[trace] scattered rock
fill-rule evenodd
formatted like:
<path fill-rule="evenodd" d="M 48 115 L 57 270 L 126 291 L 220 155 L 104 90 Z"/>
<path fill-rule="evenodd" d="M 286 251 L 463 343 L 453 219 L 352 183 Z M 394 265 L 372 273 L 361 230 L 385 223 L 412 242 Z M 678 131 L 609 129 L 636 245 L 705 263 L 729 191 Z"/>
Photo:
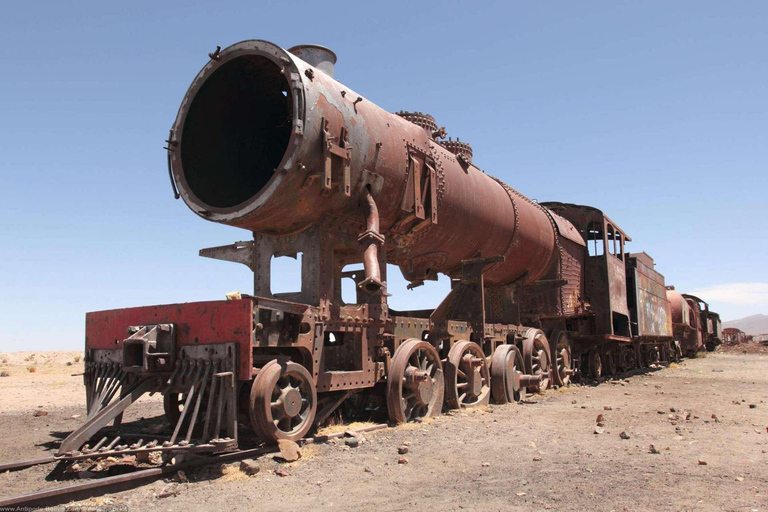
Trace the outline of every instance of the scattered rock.
<path fill-rule="evenodd" d="M 480 465 L 483 467 L 489 467 L 490 465 L 490 463 L 486 462 L 484 462 Z"/>
<path fill-rule="evenodd" d="M 604 406 L 604 410 L 608 411 L 612 410 L 612 406 L 608 405 L 609 406 Z"/>
<path fill-rule="evenodd" d="M 285 470 L 281 468 L 277 468 L 276 470 L 275 468 L 275 474 L 281 477 L 286 477 L 291 476 L 291 474 Z"/>
<path fill-rule="evenodd" d="M 594 434 L 603 434 L 605 430 L 601 427 L 600 426 L 596 426 L 594 429 Z"/>
<path fill-rule="evenodd" d="M 532 461 L 537 462 L 543 460 L 539 457 L 533 457 Z"/>
<path fill-rule="evenodd" d="M 711 417 L 717 424 L 719 421 L 719 419 L 716 414 L 712 414 Z"/>
<path fill-rule="evenodd" d="M 403 456 L 400 456 L 397 461 L 399 465 L 400 464 L 408 464 L 409 462 L 407 458 Z"/>
<path fill-rule="evenodd" d="M 598 414 L 596 419 L 596 423 L 601 424 L 599 423 L 603 423 L 605 419 L 603 414 Z"/>
<path fill-rule="evenodd" d="M 286 462 L 293 462 L 301 458 L 301 450 L 297 443 L 293 441 L 286 439 L 279 439 L 278 442 L 278 447 L 280 451 L 279 457 Z"/>
<path fill-rule="evenodd" d="M 649 453 L 652 454 L 660 454 L 660 453 L 653 444 L 650 444 L 648 450 Z"/>
<path fill-rule="evenodd" d="M 571 402 L 572 404 L 576 404 L 578 402 L 576 400 L 572 400 Z"/>
<path fill-rule="evenodd" d="M 707 462 L 703 460 L 698 460 L 698 465 L 707 465 Z"/>
<path fill-rule="evenodd" d="M 35 410 L 33 414 L 34 418 L 35 417 L 45 416 L 48 415 L 48 412 L 43 410 Z"/>
<path fill-rule="evenodd" d="M 177 484 L 171 484 L 163 489 L 163 490 L 155 496 L 159 499 L 161 499 L 170 497 L 174 497 L 180 494 L 181 490 L 180 486 Z"/>
<path fill-rule="evenodd" d="M 356 437 L 350 437 L 345 439 L 345 445 L 351 448 L 355 448 L 359 446 L 360 442 L 360 440 Z"/>
<path fill-rule="evenodd" d="M 625 440 L 630 439 L 629 433 L 628 435 L 626 432 L 627 431 L 621 431 L 620 435 L 619 433 L 620 438 Z"/>
<path fill-rule="evenodd" d="M 670 407 L 669 410 L 669 411 L 673 413 L 677 411 L 676 410 L 674 407 Z"/>
<path fill-rule="evenodd" d="M 399 454 L 403 455 L 408 453 L 409 451 L 409 447 L 404 445 L 398 448 L 398 454 Z"/>
<path fill-rule="evenodd" d="M 255 460 L 251 459 L 245 459 L 240 462 L 239 469 L 244 473 L 250 476 L 255 475 L 260 472 L 260 466 Z"/>
<path fill-rule="evenodd" d="M 79 414 L 75 414 L 71 416 L 70 415 L 70 419 L 76 419 L 82 416 Z"/>
<path fill-rule="evenodd" d="M 657 413 L 658 414 L 662 415 L 666 413 L 664 412 L 666 411 L 658 410 Z"/>
<path fill-rule="evenodd" d="M 372 470 L 370 468 L 366 467 L 365 466 L 364 471 L 367 473 L 372 473 Z"/>
<path fill-rule="evenodd" d="M 411 441 L 407 440 L 405 441 L 403 441 L 402 445 L 405 446 L 409 446 L 411 445 Z"/>
<path fill-rule="evenodd" d="M 742 482 L 743 480 L 744 482 L 744 477 L 740 475 L 736 477 L 736 481 Z"/>
<path fill-rule="evenodd" d="M 515 494 L 517 495 L 515 496 L 521 497 L 526 496 L 526 493 L 524 492 L 519 492 Z"/>
<path fill-rule="evenodd" d="M 184 471 L 178 470 L 176 473 L 177 480 L 181 483 L 189 483 L 189 481 Z"/>
<path fill-rule="evenodd" d="M 749 408 L 752 409 L 754 409 L 758 406 L 755 404 L 749 404 Z"/>

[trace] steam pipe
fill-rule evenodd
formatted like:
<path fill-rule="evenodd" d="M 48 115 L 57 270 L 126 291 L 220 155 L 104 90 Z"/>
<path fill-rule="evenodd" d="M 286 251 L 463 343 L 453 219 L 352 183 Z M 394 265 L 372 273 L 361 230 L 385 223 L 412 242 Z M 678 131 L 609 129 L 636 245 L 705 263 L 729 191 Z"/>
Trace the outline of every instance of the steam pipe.
<path fill-rule="evenodd" d="M 380 292 L 385 289 L 385 285 L 381 280 L 381 272 L 379 262 L 379 247 L 383 245 L 384 241 L 384 237 L 379 233 L 379 214 L 378 209 L 372 194 L 370 188 L 366 187 L 364 194 L 364 200 L 361 205 L 364 211 L 366 230 L 357 238 L 363 250 L 363 259 L 365 279 L 357 285 L 370 294 L 375 294 Z"/>

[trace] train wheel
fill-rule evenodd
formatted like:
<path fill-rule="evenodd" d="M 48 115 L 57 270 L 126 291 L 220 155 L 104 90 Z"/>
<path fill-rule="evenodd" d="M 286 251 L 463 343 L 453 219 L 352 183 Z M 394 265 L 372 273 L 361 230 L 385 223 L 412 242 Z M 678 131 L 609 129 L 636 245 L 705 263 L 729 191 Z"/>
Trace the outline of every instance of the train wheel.
<path fill-rule="evenodd" d="M 604 350 L 602 359 L 603 371 L 603 375 L 611 376 L 616 374 L 616 367 L 612 351 Z"/>
<path fill-rule="evenodd" d="M 654 345 L 648 345 L 645 350 L 645 362 L 647 366 L 658 363 L 660 359 L 658 347 Z"/>
<path fill-rule="evenodd" d="M 590 378 L 595 379 L 599 379 L 602 375 L 603 370 L 602 363 L 602 359 L 599 350 L 595 348 L 589 351 L 588 362 L 588 369 Z"/>
<path fill-rule="evenodd" d="M 302 365 L 292 362 L 271 361 L 263 367 L 255 379 L 251 388 L 249 414 L 252 427 L 259 437 L 267 442 L 275 442 L 281 439 L 296 441 L 300 439 L 309 431 L 315 418 L 317 402 L 316 390 L 309 372 Z"/>
<path fill-rule="evenodd" d="M 681 361 L 679 360 L 683 358 L 683 350 L 681 346 L 679 341 L 676 340 L 672 342 L 671 354 L 672 353 L 676 363 L 678 363 Z"/>
<path fill-rule="evenodd" d="M 444 398 L 445 381 L 442 366 L 438 352 L 430 343 L 416 339 L 409 339 L 400 345 L 394 355 L 387 381 L 387 406 L 390 420 L 397 423 L 402 423 L 419 418 L 438 416 L 441 411 Z"/>
<path fill-rule="evenodd" d="M 528 389 L 533 392 L 540 392 L 545 390 L 549 386 L 550 378 L 551 361 L 549 344 L 545 335 L 540 329 L 529 329 L 526 333 L 523 343 L 523 357 L 527 374 L 541 377 L 539 383 L 529 387 Z"/>
<path fill-rule="evenodd" d="M 555 330 L 550 335 L 550 350 L 553 355 L 555 364 L 553 370 L 553 378 L 556 385 L 561 386 L 566 386 L 570 384 L 573 366 L 570 345 L 565 331 Z"/>
<path fill-rule="evenodd" d="M 523 399 L 525 391 L 520 384 L 520 378 L 524 369 L 524 364 L 521 352 L 515 346 L 505 344 L 498 346 L 494 352 L 490 368 L 491 378 L 491 391 L 492 397 L 495 403 L 504 404 L 514 401 L 519 401 Z"/>
<path fill-rule="evenodd" d="M 179 419 L 184 403 L 186 396 L 176 392 L 167 392 L 163 398 L 163 403 L 165 415 L 172 426 L 175 426 Z"/>
<path fill-rule="evenodd" d="M 187 393 L 169 392 L 163 396 L 163 404 L 165 415 L 172 427 L 175 427 L 181 416 L 187 397 Z M 205 408 L 208 401 L 208 390 L 205 391 L 201 402 L 202 408 L 197 417 L 196 424 L 196 429 L 201 425 L 205 416 Z M 184 419 L 184 427 L 188 426 L 191 414 L 189 412 Z M 197 399 L 196 393 L 189 410 L 193 410 Z"/>
<path fill-rule="evenodd" d="M 481 349 L 476 343 L 467 341 L 459 341 L 450 350 L 445 367 L 445 398 L 447 406 L 452 409 L 469 408 L 488 403 L 490 398 L 490 385 L 491 377 L 485 356 Z"/>
<path fill-rule="evenodd" d="M 637 367 L 636 358 L 636 352 L 634 348 L 627 346 L 621 348 L 619 355 L 620 364 L 620 368 L 622 372 L 631 371 Z"/>
<path fill-rule="evenodd" d="M 644 359 L 644 351 L 645 349 L 643 345 L 637 344 L 634 349 L 635 355 L 636 367 L 642 369 L 648 367 Z"/>

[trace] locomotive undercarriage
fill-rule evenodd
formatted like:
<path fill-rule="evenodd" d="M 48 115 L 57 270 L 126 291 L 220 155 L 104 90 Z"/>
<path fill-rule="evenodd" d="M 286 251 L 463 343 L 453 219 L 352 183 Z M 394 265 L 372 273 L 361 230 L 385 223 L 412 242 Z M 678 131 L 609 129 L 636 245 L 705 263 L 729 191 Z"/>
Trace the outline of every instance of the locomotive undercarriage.
<path fill-rule="evenodd" d="M 114 340 L 113 348 L 92 348 L 99 330 L 89 324 L 85 379 L 89 405 L 87 422 L 64 441 L 57 455 L 66 460 L 121 454 L 159 452 L 166 458 L 181 457 L 186 453 L 227 451 L 238 447 L 238 423 L 250 427 L 262 441 L 299 440 L 351 396 L 364 390 L 385 400 L 389 419 L 396 423 L 438 415 L 444 409 L 472 408 L 483 404 L 522 401 L 530 393 L 568 384 L 582 372 L 594 379 L 677 357 L 668 339 L 617 340 L 559 329 L 485 322 L 483 268 L 497 260 L 467 260 L 449 295 L 437 309 L 399 313 L 387 308 L 385 253 L 378 254 L 381 287 L 372 293 L 358 285 L 358 304 L 344 304 L 321 297 L 319 307 L 284 299 L 305 299 L 318 291 L 308 288 L 290 297 L 243 296 L 238 300 L 156 307 L 137 314 L 121 314 L 132 310 L 109 311 L 107 325 L 127 330 L 128 338 Z M 141 435 L 133 443 L 119 437 L 87 445 L 103 426 L 120 424 L 123 411 L 145 393 L 163 395 L 165 414 L 173 428 L 172 436 L 160 440 Z M 318 261 L 334 279 L 314 281 L 333 285 L 345 277 L 359 283 L 371 283 L 365 270 L 343 272 L 344 266 L 356 262 L 354 249 L 337 245 L 329 261 L 312 258 L 311 246 L 302 246 L 307 257 L 303 274 L 311 274 Z M 252 245 L 236 244 L 229 251 L 249 252 L 247 260 L 258 271 L 258 247 L 273 255 L 283 242 L 258 236 Z M 185 315 L 205 318 L 197 327 L 185 320 Z M 256 290 L 263 273 L 269 274 L 268 266 L 255 273 Z M 144 318 L 147 323 L 136 324 L 134 318 Z M 325 297 L 336 295 L 337 285 Z M 234 316 L 225 311 L 235 308 Z"/>

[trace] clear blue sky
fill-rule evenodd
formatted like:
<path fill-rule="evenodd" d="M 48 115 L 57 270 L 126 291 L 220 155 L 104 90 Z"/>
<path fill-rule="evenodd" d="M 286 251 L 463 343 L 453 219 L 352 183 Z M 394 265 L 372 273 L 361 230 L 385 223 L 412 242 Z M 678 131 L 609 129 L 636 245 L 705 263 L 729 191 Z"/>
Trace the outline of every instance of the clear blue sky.
<path fill-rule="evenodd" d="M 337 78 L 389 111 L 404 109 L 430 112 L 449 133 L 473 144 L 476 164 L 533 198 L 599 206 L 633 237 L 632 250 L 651 253 L 668 282 L 685 291 L 704 290 L 727 319 L 768 311 L 766 196 L 768 153 L 768 11 L 767 2 L 485 2 L 475 5 L 455 2 L 246 2 L 238 6 L 209 2 L 6 2 L 0 25 L 0 350 L 82 348 L 85 311 L 122 307 L 223 298 L 227 291 L 252 289 L 247 267 L 197 257 L 197 249 L 249 238 L 248 232 L 203 221 L 172 197 L 162 147 L 184 92 L 215 46 L 253 38 L 270 40 L 286 47 L 301 43 L 322 43 L 338 52 Z M 435 305 L 447 288 L 445 281 L 406 294 L 401 280 L 390 277 L 394 306 Z"/>

